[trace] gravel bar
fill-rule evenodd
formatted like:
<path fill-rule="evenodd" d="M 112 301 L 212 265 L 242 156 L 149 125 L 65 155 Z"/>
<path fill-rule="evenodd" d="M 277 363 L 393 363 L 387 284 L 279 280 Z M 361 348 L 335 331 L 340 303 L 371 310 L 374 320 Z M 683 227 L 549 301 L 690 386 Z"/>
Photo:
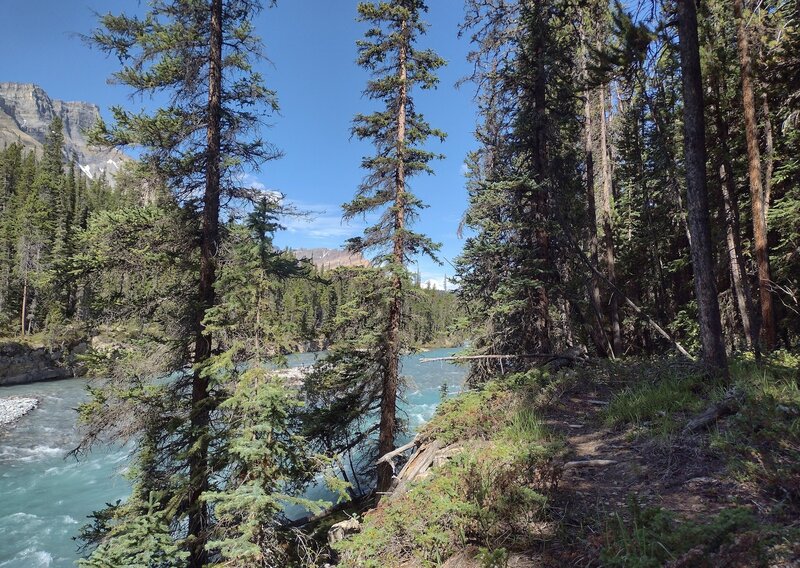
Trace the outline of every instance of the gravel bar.
<path fill-rule="evenodd" d="M 33 398 L 19 397 L 0 397 L 0 426 L 4 426 L 12 423 L 37 407 L 39 403 L 38 399 Z"/>

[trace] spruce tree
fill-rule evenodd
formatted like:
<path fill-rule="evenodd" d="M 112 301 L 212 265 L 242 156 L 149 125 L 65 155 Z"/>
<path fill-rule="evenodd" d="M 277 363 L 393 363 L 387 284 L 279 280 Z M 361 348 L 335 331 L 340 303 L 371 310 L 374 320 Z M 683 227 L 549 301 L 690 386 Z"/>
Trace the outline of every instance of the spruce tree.
<path fill-rule="evenodd" d="M 703 111 L 703 95 L 698 36 L 696 7 L 693 0 L 677 0 L 677 10 L 684 104 L 684 149 L 685 153 L 689 228 L 691 235 L 691 249 L 695 283 L 695 291 L 698 304 L 700 333 L 703 350 L 703 362 L 709 370 L 727 375 L 727 360 L 723 341 L 719 307 L 715 284 L 706 176 L 705 122 Z"/>
<path fill-rule="evenodd" d="M 114 74 L 114 81 L 144 95 L 159 93 L 165 96 L 166 104 L 152 113 L 133 113 L 121 107 L 113 108 L 114 125 L 99 124 L 93 139 L 111 145 L 143 148 L 142 160 L 174 191 L 176 197 L 195 217 L 199 233 L 193 300 L 182 307 L 189 311 L 174 314 L 177 332 L 171 339 L 173 371 L 190 362 L 193 368 L 165 389 L 157 389 L 177 407 L 171 422 L 161 414 L 159 398 L 141 397 L 144 413 L 167 430 L 145 429 L 158 437 L 150 441 L 159 457 L 153 470 L 143 468 L 136 482 L 146 487 L 163 481 L 161 502 L 170 509 L 175 528 L 182 527 L 180 533 L 192 567 L 204 566 L 208 560 L 207 544 L 213 520 L 204 494 L 212 489 L 212 478 L 219 463 L 215 451 L 224 452 L 212 433 L 211 415 L 219 401 L 222 378 L 229 376 L 227 367 L 214 366 L 215 342 L 206 318 L 217 302 L 216 287 L 221 207 L 232 198 L 247 196 L 238 181 L 244 169 L 276 156 L 276 151 L 253 133 L 263 115 L 278 109 L 274 93 L 265 87 L 261 77 L 253 68 L 253 60 L 261 55 L 260 41 L 253 35 L 251 19 L 263 6 L 255 0 L 151 0 L 144 16 L 102 15 L 99 28 L 88 39 L 91 44 L 119 58 L 123 67 Z M 156 471 L 167 472 L 163 478 Z"/>
<path fill-rule="evenodd" d="M 411 231 L 410 225 L 424 204 L 408 188 L 408 179 L 420 173 L 433 173 L 429 163 L 438 156 L 422 147 L 430 136 L 444 140 L 445 134 L 429 125 L 415 108 L 412 95 L 415 88 L 433 89 L 438 81 L 434 71 L 444 65 L 444 61 L 432 51 L 419 49 L 416 45 L 428 26 L 421 19 L 427 8 L 422 0 L 401 0 L 396 2 L 362 3 L 358 6 L 359 20 L 370 25 L 363 40 L 358 41 L 358 63 L 373 75 L 364 92 L 368 98 L 382 102 L 384 108 L 368 115 L 356 115 L 352 132 L 358 138 L 373 141 L 376 153 L 362 160 L 362 167 L 369 172 L 352 201 L 344 205 L 345 219 L 381 210 L 379 221 L 365 230 L 364 236 L 350 240 L 349 247 L 352 251 L 379 250 L 375 261 L 383 266 L 390 280 L 387 319 L 382 335 L 382 353 L 375 355 L 380 359 L 381 403 L 378 450 L 381 455 L 392 451 L 398 430 L 396 404 L 401 385 L 400 355 L 403 349 L 404 305 L 409 293 L 410 282 L 407 272 L 407 264 L 411 258 L 421 254 L 433 257 L 438 246 L 424 235 Z M 377 491 L 385 491 L 390 487 L 392 472 L 388 463 L 378 468 Z"/>

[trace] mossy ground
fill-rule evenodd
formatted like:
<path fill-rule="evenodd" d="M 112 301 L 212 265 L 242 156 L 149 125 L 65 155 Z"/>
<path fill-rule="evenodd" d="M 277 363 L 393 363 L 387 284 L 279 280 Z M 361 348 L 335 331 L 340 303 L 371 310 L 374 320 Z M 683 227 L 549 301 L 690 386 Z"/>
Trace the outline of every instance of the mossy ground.
<path fill-rule="evenodd" d="M 417 483 L 409 493 L 364 515 L 362 532 L 336 546 L 343 566 L 435 566 L 447 564 L 453 566 L 791 566 L 800 564 L 800 410 L 800 359 L 782 352 L 758 363 L 746 357 L 732 361 L 730 383 L 713 380 L 681 360 L 598 362 L 552 374 L 541 370 L 505 376 L 443 404 L 421 436 L 464 447 L 460 453 Z M 682 433 L 688 419 L 728 393 L 733 385 L 741 400 L 738 412 L 695 434 Z M 618 463 L 600 468 L 562 468 L 566 460 L 609 459 Z"/>

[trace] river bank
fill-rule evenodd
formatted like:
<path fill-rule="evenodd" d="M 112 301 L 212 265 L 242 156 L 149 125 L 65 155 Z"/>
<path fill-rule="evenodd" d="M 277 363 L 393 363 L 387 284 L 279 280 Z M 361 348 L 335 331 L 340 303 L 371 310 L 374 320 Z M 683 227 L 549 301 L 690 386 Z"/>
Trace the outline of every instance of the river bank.
<path fill-rule="evenodd" d="M 23 342 L 11 339 L 0 339 L 0 387 L 28 384 L 41 381 L 66 379 L 84 375 L 85 369 L 80 361 L 80 357 L 88 352 L 89 344 L 85 341 L 78 341 L 74 343 L 51 346 L 29 342 Z"/>

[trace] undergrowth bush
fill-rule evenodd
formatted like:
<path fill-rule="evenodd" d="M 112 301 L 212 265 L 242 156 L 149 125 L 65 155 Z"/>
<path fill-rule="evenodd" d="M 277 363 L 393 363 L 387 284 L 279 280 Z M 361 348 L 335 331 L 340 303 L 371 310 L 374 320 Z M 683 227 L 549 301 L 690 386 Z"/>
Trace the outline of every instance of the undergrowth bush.
<path fill-rule="evenodd" d="M 422 437 L 430 439 L 437 439 L 446 445 L 462 440 L 471 439 L 489 439 L 500 428 L 506 417 L 506 408 L 513 403 L 514 397 L 512 393 L 501 389 L 497 383 L 490 383 L 480 390 L 465 392 L 454 398 L 442 402 L 435 415 L 422 431 Z"/>
<path fill-rule="evenodd" d="M 362 532 L 336 545 L 344 566 L 373 567 L 398 565 L 410 559 L 423 566 L 437 566 L 465 546 L 473 544 L 492 552 L 487 557 L 490 566 L 500 566 L 501 549 L 529 547 L 535 537 L 530 527 L 547 517 L 547 491 L 557 483 L 557 469 L 552 466 L 553 455 L 561 448 L 531 409 L 526 406 L 520 390 L 509 390 L 494 383 L 481 391 L 468 392 L 442 405 L 423 435 L 446 443 L 462 442 L 465 448 L 444 465 L 432 471 L 422 480 L 413 484 L 409 492 L 372 512 L 364 519 Z"/>
<path fill-rule="evenodd" d="M 760 364 L 748 359 L 738 359 L 731 363 L 731 379 L 739 391 L 743 393 L 743 401 L 740 410 L 712 433 L 710 440 L 711 448 L 728 458 L 732 472 L 739 480 L 753 482 L 764 489 L 771 498 L 787 502 L 795 508 L 800 507 L 800 361 L 797 356 L 784 352 L 777 352 Z"/>

